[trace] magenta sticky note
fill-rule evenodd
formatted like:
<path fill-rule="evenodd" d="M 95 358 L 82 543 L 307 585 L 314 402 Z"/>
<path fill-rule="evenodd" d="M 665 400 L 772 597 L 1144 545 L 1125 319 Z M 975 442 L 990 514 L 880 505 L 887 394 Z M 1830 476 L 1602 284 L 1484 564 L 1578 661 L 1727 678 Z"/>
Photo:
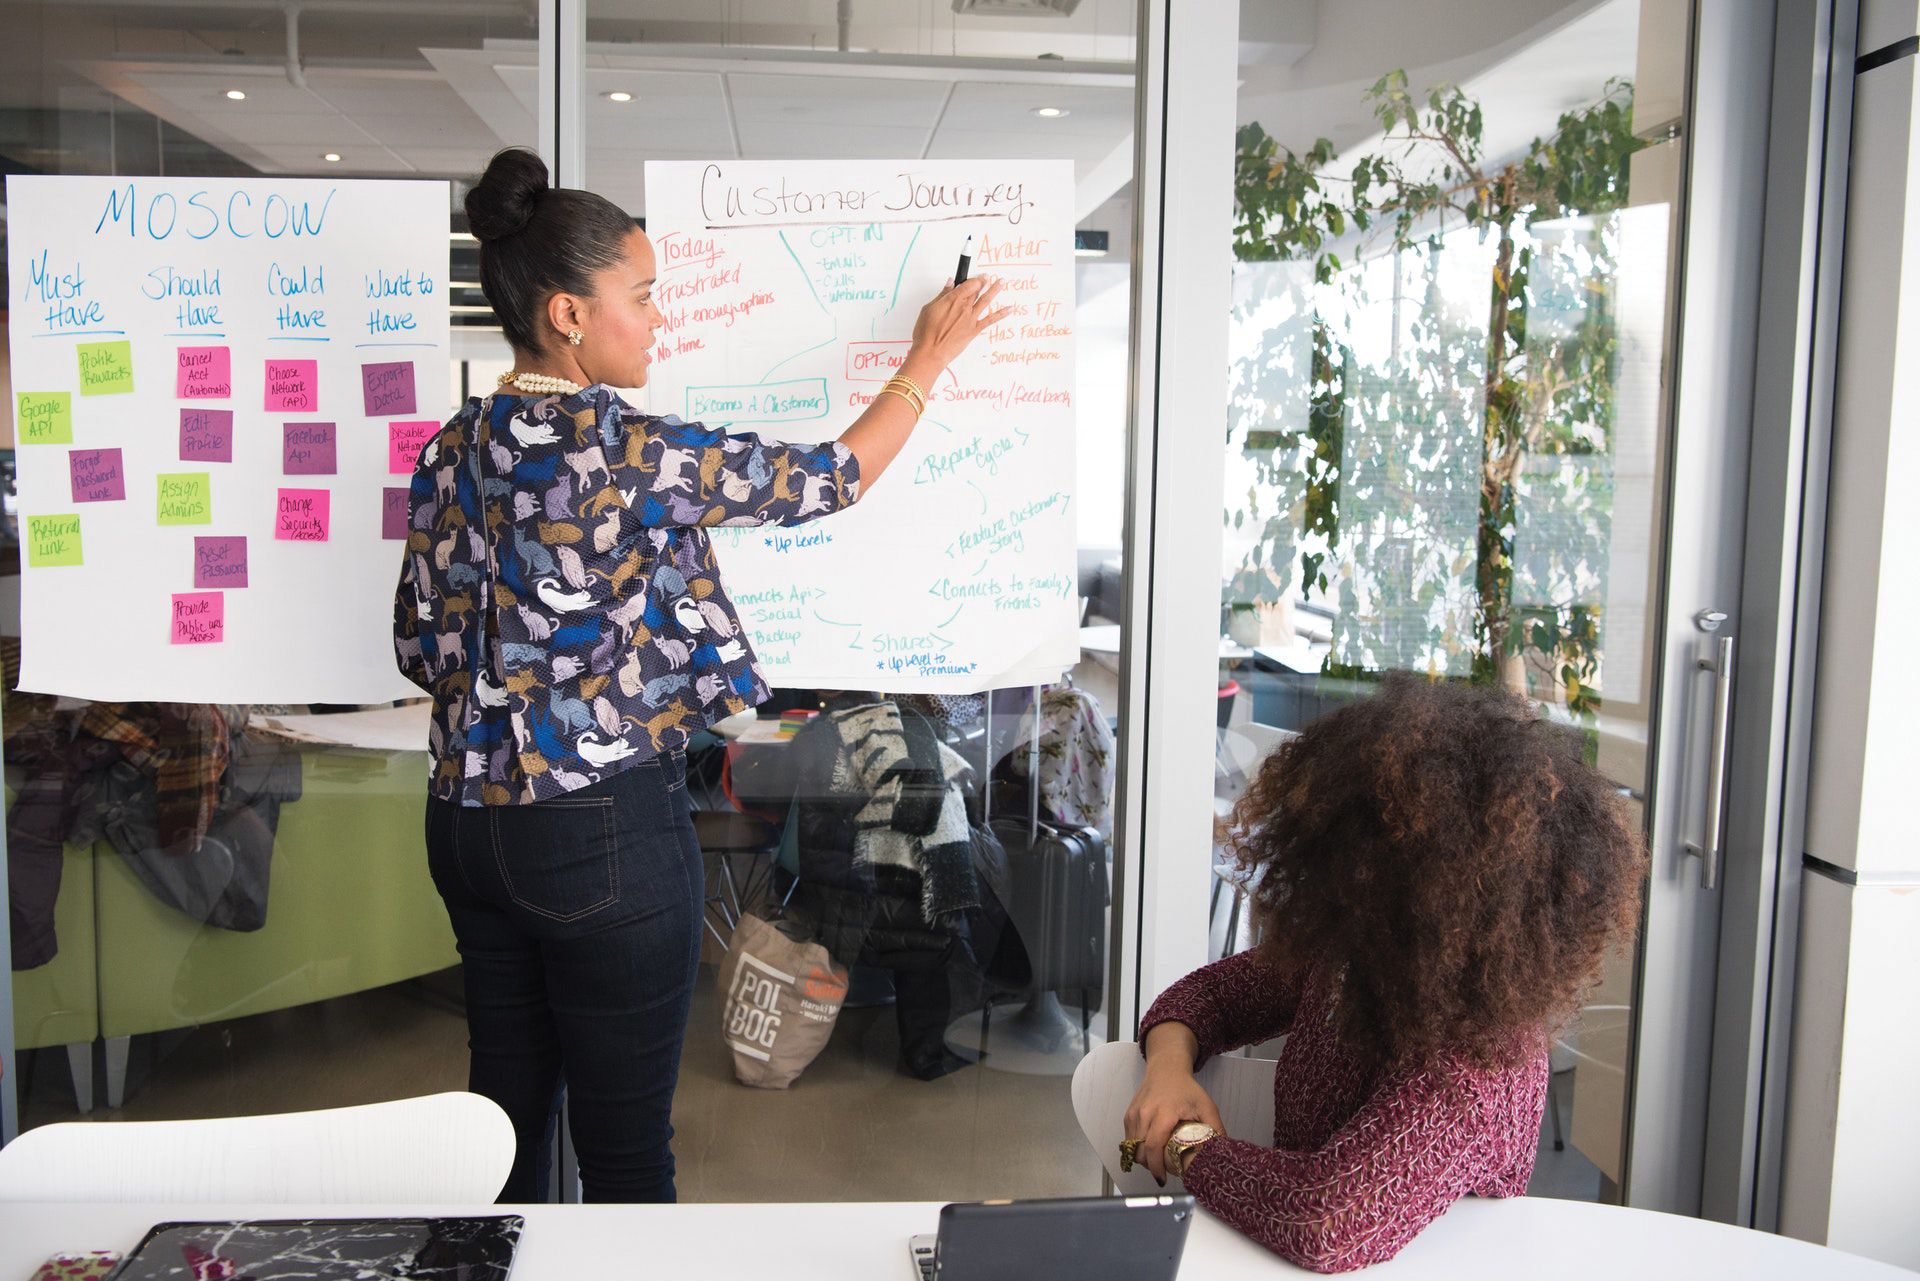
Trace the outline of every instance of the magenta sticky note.
<path fill-rule="evenodd" d="M 194 644 L 217 643 L 224 639 L 224 599 L 220 591 L 172 594 L 171 639 L 172 644 Z"/>
<path fill-rule="evenodd" d="M 331 475 L 336 473 L 336 427 L 332 422 L 292 422 L 284 424 L 283 443 L 283 472 L 288 475 Z"/>
<path fill-rule="evenodd" d="M 389 423 L 390 449 L 390 474 L 410 474 L 426 442 L 434 437 L 441 429 L 441 425 L 430 420 L 402 420 Z"/>
<path fill-rule="evenodd" d="M 405 540 L 408 535 L 409 489 L 400 487 L 384 487 L 383 491 L 382 524 L 382 540 Z"/>
<path fill-rule="evenodd" d="M 303 541 L 325 541 L 329 538 L 330 518 L 330 491 L 326 489 L 282 489 L 278 490 L 275 523 L 275 539 L 280 540 Z"/>
<path fill-rule="evenodd" d="M 243 536 L 203 536 L 194 538 L 194 587 L 199 588 L 243 588 L 247 586 L 247 539 Z"/>
<path fill-rule="evenodd" d="M 181 408 L 180 413 L 180 461 L 232 462 L 233 411 L 201 408 Z"/>
<path fill-rule="evenodd" d="M 176 396 L 181 399 L 230 398 L 232 390 L 230 348 L 223 346 L 205 347 L 179 347 L 176 354 Z"/>
<path fill-rule="evenodd" d="M 417 412 L 413 362 L 368 363 L 362 366 L 364 403 L 366 417 L 376 417 Z"/>
<path fill-rule="evenodd" d="M 122 451 L 118 448 L 69 450 L 72 501 L 76 503 L 125 500 L 125 474 L 122 462 Z"/>
<path fill-rule="evenodd" d="M 268 359 L 265 363 L 265 386 L 264 407 L 269 412 L 309 412 L 317 409 L 317 360 L 286 360 Z"/>

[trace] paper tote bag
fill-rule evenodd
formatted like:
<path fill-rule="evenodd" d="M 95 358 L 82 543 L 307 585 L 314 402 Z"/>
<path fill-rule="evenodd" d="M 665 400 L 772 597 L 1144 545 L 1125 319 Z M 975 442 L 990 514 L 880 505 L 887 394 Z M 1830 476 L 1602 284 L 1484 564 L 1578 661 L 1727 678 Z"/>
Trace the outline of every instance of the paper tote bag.
<path fill-rule="evenodd" d="M 745 1085 L 784 1090 L 805 1068 L 827 1043 L 847 992 L 848 973 L 819 943 L 794 941 L 773 924 L 751 914 L 741 916 L 719 972 L 722 993 L 722 1036 L 732 1053 L 736 1078 Z"/>

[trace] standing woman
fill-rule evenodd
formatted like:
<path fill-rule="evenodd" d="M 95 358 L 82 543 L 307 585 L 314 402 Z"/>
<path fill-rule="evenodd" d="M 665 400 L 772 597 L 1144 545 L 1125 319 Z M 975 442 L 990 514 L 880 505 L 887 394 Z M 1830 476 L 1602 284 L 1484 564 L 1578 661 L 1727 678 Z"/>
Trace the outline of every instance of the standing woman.
<path fill-rule="evenodd" d="M 999 285 L 976 280 L 945 290 L 922 309 L 900 377 L 833 443 L 788 446 L 638 412 L 612 389 L 644 385 L 656 325 L 654 248 L 632 218 L 597 194 L 549 187 L 546 165 L 527 149 L 499 152 L 465 201 L 486 295 L 515 354 L 496 395 L 469 401 L 423 449 L 412 477 L 407 552 L 396 597 L 395 646 L 402 673 L 434 696 L 426 835 L 430 870 L 448 909 L 465 969 L 473 1090 L 499 1103 L 514 1123 L 518 1149 L 502 1202 L 535 1202 L 543 1190 L 554 1102 L 564 1081 L 585 1196 L 588 1201 L 674 1201 L 670 1111 L 698 957 L 704 875 L 686 798 L 683 748 L 694 730 L 765 701 L 768 688 L 715 565 L 708 526 L 799 523 L 846 508 L 889 467 L 913 430 L 923 393 L 971 340 L 1008 311 L 986 312 Z"/>

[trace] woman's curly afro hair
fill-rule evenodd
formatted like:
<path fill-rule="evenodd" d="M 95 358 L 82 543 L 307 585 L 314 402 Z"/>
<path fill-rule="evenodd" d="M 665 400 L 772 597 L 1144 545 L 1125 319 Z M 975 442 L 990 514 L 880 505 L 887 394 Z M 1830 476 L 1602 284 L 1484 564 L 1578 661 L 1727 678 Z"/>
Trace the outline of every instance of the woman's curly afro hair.
<path fill-rule="evenodd" d="M 1578 735 L 1537 717 L 1524 700 L 1508 692 L 1396 676 L 1373 696 L 1333 712 L 1275 751 L 1235 807 L 1226 841 L 1243 865 L 1258 872 L 1251 911 L 1264 930 L 1262 950 L 1277 970 L 1327 986 L 1337 1037 L 1349 1053 L 1382 1068 L 1450 1052 L 1493 1067 L 1538 1053 L 1547 1036 L 1572 1017 L 1612 946 L 1626 944 L 1636 925 L 1646 862 L 1640 831 L 1614 786 L 1582 762 Z"/>

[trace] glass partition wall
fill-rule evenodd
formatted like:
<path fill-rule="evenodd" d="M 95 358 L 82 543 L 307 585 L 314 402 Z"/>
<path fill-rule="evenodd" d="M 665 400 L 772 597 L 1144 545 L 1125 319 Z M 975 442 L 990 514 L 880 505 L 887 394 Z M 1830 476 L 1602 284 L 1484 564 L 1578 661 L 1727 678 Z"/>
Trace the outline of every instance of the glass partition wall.
<path fill-rule="evenodd" d="M 1316 31 L 1241 30 L 1267 50 L 1240 85 L 1235 164 L 1235 254 L 1220 639 L 1222 698 L 1217 803 L 1223 813 L 1271 746 L 1398 671 L 1514 689 L 1584 738 L 1588 756 L 1640 805 L 1645 805 L 1669 389 L 1667 381 L 1687 7 L 1646 0 L 1495 6 L 1468 18 L 1421 5 L 1392 5 L 1393 21 L 1361 20 L 1322 6 Z M 1556 1048 L 1533 1192 L 1617 1201 L 1624 1162 L 1634 973 L 1621 959 Z M 1249 944 L 1230 869 L 1215 870 L 1214 956 Z"/>
<path fill-rule="evenodd" d="M 1106 1030 L 1114 726 L 1118 713 L 1134 88 L 1134 4 L 1084 0 L 1064 15 L 971 12 L 972 6 L 872 0 L 844 20 L 825 5 L 733 8 L 596 0 L 585 8 L 584 101 L 586 184 L 646 221 L 646 161 L 865 158 L 932 163 L 988 157 L 1056 163 L 1073 200 L 1074 243 L 1048 247 L 1073 294 L 1047 332 L 1078 347 L 1071 379 L 1026 378 L 1072 408 L 1073 498 L 1047 515 L 1073 530 L 1081 651 L 1069 675 L 956 697 L 781 687 L 771 712 L 869 711 L 953 765 L 950 783 L 988 890 L 968 926 L 890 953 L 865 928 L 839 932 L 834 959 L 850 966 L 845 1005 L 824 1048 L 787 1091 L 740 1085 L 723 1031 L 719 975 L 742 915 L 801 922 L 822 937 L 833 875 L 854 850 L 819 833 L 847 798 L 806 791 L 795 767 L 811 739 L 750 718 L 693 744 L 690 781 L 711 882 L 706 947 L 674 1117 L 681 1197 L 692 1200 L 965 1198 L 1098 1192 L 1101 1171 L 1071 1115 L 1067 1074 Z M 425 706 L 96 704 L 13 691 L 21 638 L 17 604 L 0 617 L 9 675 L 4 722 L 15 950 L 11 989 L 17 1070 L 9 1080 L 24 1128 L 73 1118 L 168 1119 L 335 1106 L 465 1087 L 462 978 L 422 849 Z M 422 418 L 489 392 L 511 358 L 478 287 L 476 247 L 459 212 L 465 188 L 499 146 L 537 142 L 542 53 L 532 7 L 517 3 L 343 5 L 8 4 L 0 156 L 13 174 L 416 177 L 450 179 L 452 361 L 420 394 Z M 139 748 L 180 758 L 219 740 L 231 760 L 200 778 L 212 815 L 189 894 L 167 875 L 183 864 L 137 816 L 152 813 L 154 781 Z M 10 492 L 3 583 L 17 602 L 19 563 Z M 1031 255 L 1006 252 L 990 269 L 1017 275 Z"/>
<path fill-rule="evenodd" d="M 762 435 L 810 441 L 843 431 L 884 375 L 860 382 L 855 363 L 907 337 L 922 297 L 908 286 L 933 243 L 947 272 L 971 230 L 975 270 L 1004 278 L 1010 299 L 1040 298 L 1066 280 L 1065 295 L 1022 309 L 933 387 L 917 434 L 876 490 L 877 505 L 909 495 L 981 494 L 978 519 L 931 586 L 876 564 L 867 591 L 936 590 L 958 608 L 1008 584 L 986 561 L 1023 537 L 1071 536 L 1083 649 L 1070 674 L 1043 687 L 1009 680 L 979 696 L 927 697 L 868 674 L 864 689 L 779 687 L 775 704 L 816 720 L 786 742 L 749 729 L 723 749 L 735 803 L 790 830 L 770 875 L 756 852 L 713 851 L 717 919 L 708 952 L 720 961 L 740 913 L 781 921 L 850 968 L 849 992 L 830 1041 L 787 1093 L 742 1088 L 725 966 L 703 967 L 675 1111 L 680 1166 L 684 1195 L 704 1200 L 940 1198 L 1097 1193 L 1101 1169 L 1072 1116 L 1068 1077 L 1084 1050 L 1104 1039 L 1120 585 L 1132 154 L 1134 6 L 1124 0 L 1084 0 L 1067 15 L 900 1 L 840 7 L 751 6 L 719 21 L 662 0 L 590 0 L 585 10 L 585 183 L 646 222 L 662 249 L 663 328 L 645 401 L 652 412 L 716 416 Z M 694 159 L 759 183 L 788 162 L 835 161 L 846 170 L 794 169 L 836 189 L 857 170 L 863 182 L 931 194 L 976 161 L 1041 163 L 1023 176 L 1056 174 L 1081 235 L 1049 238 L 995 222 L 928 221 L 912 234 L 875 216 L 787 207 L 773 260 L 762 265 L 649 203 L 647 163 Z M 837 764 L 857 727 L 933 738 L 950 760 L 972 838 L 980 904 L 961 929 L 928 923 L 883 883 L 872 894 L 861 870 L 871 853 L 846 814 L 879 796 L 844 784 Z M 788 386 L 818 350 L 833 351 L 830 412 L 803 426 L 723 405 L 704 411 L 682 367 L 751 325 L 755 300 L 789 291 L 802 298 L 791 332 L 736 340 L 765 346 L 763 387 Z M 1024 439 L 994 440 L 1024 417 L 1013 403 L 997 419 L 966 416 L 997 362 L 1018 357 L 1021 385 L 1043 389 L 1072 431 L 1073 483 L 1005 512 L 987 460 Z M 792 599 L 747 610 L 768 657 L 780 656 Z M 889 312 L 847 329 L 867 290 L 891 291 Z M 835 610 L 808 603 L 806 625 L 836 628 Z M 1019 631 L 1026 615 L 998 609 L 988 627 Z M 715 540 L 724 566 L 747 549 L 724 534 Z M 1076 363 L 1071 376 L 1049 372 L 1063 354 Z M 890 654 L 847 631 L 862 653 Z"/>
<path fill-rule="evenodd" d="M 7 697 L 3 715 L 15 1071 L 5 1082 L 23 1128 L 81 1117 L 175 1119 L 337 1106 L 465 1087 L 465 1036 L 452 935 L 422 858 L 426 707 L 101 703 L 15 691 L 22 646 L 58 644 L 56 636 L 21 636 L 19 527 L 11 482 L 15 397 L 6 395 L 7 518 L 0 562 Z M 45 3 L 0 5 L 10 39 L 1 55 L 0 152 L 8 174 L 150 177 L 468 178 L 500 144 L 533 142 L 532 130 L 497 134 L 435 67 L 498 42 L 531 47 L 534 32 L 517 4 L 395 5 L 377 15 L 352 6 L 219 6 Z M 418 371 L 418 415 L 444 419 L 468 384 L 459 331 L 452 362 Z M 458 216 L 450 218 L 456 279 L 475 275 Z M 344 311 L 356 304 L 338 281 L 311 300 Z M 31 387 L 33 370 L 11 370 L 13 387 Z"/>

